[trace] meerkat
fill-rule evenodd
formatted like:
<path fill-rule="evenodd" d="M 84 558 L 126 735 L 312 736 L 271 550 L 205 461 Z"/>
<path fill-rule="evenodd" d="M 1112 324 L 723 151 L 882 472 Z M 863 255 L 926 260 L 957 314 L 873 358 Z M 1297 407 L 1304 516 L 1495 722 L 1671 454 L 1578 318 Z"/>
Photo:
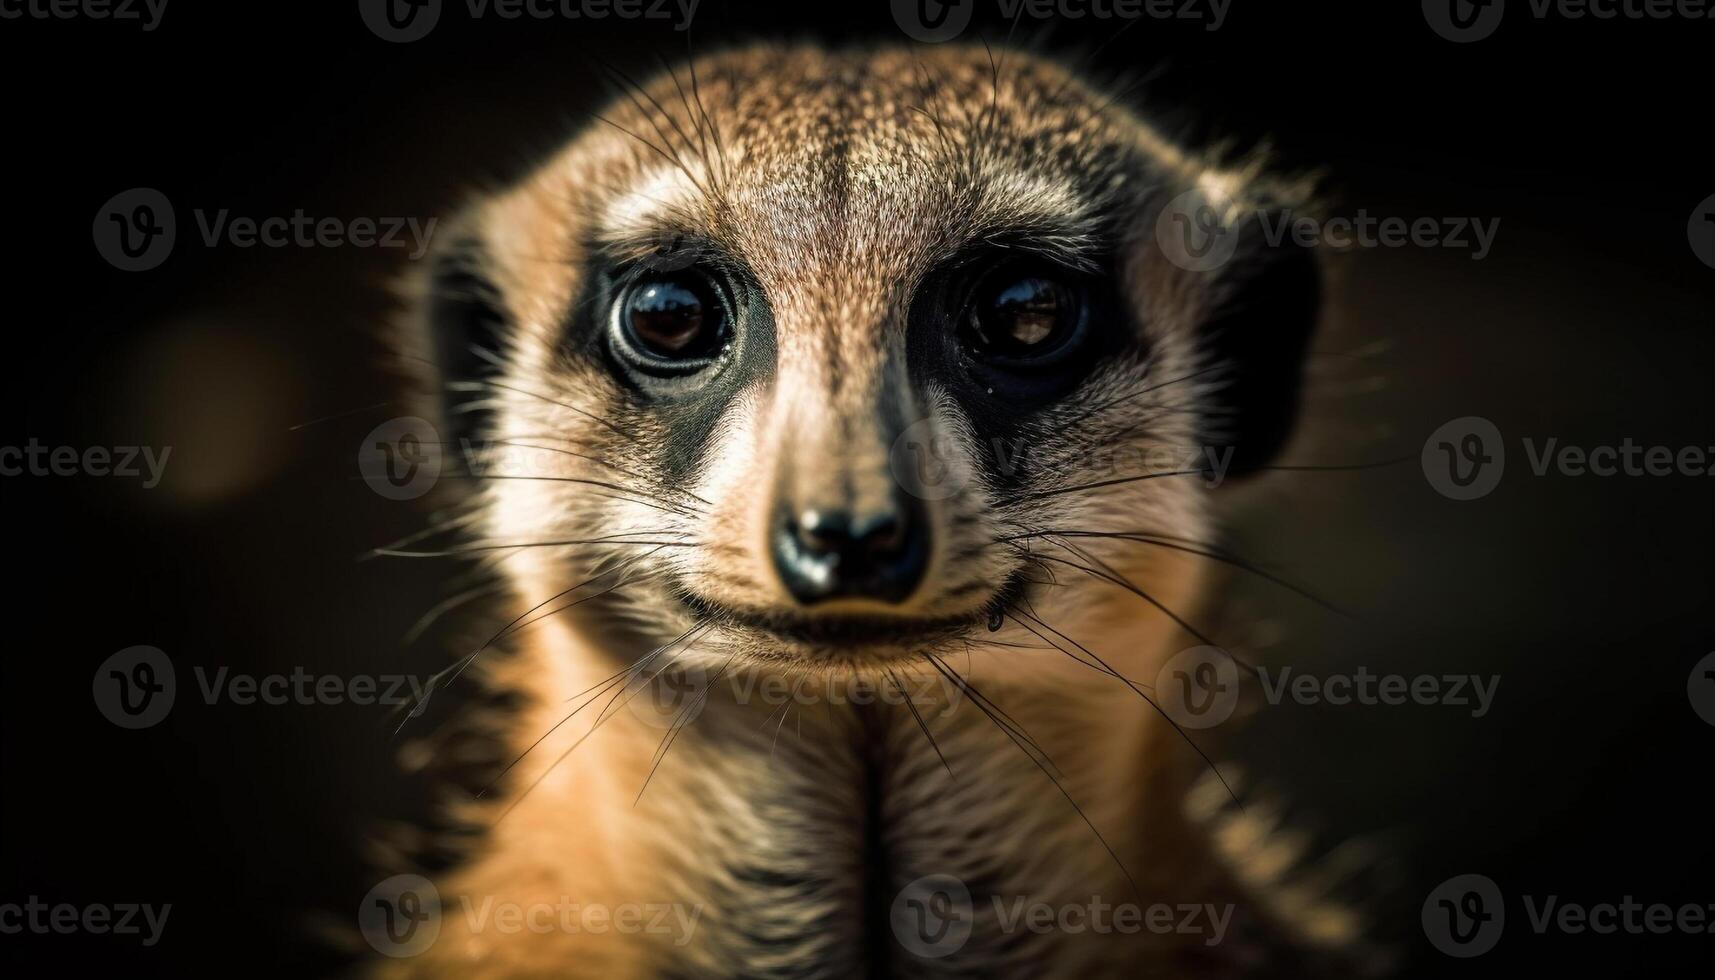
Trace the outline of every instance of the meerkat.
<path fill-rule="evenodd" d="M 404 348 L 433 396 L 445 443 L 490 449 L 462 495 L 464 543 L 504 585 L 505 636 L 458 664 L 513 700 L 493 736 L 513 763 L 487 795 L 454 806 L 484 832 L 464 862 L 435 879 L 444 913 L 429 949 L 376 965 L 380 975 L 486 977 L 938 977 L 1330 975 L 1361 932 L 1352 913 L 1294 879 L 1294 856 L 1244 812 L 1149 695 L 1163 659 L 1195 642 L 1185 622 L 1207 586 L 1217 510 L 1202 467 L 1113 469 L 1111 447 L 1224 447 L 1231 479 L 1266 466 L 1288 439 L 1321 287 L 1314 255 L 1263 241 L 1256 216 L 1297 203 L 1298 185 L 1252 165 L 1222 166 L 1181 148 L 1055 60 L 978 46 L 849 50 L 767 45 L 705 57 L 628 91 L 524 180 L 469 204 L 411 286 Z M 1231 254 L 1200 269 L 1162 245 L 1167 209 L 1189 201 L 1221 218 Z M 1129 905 L 1170 911 L 1177 927 L 1042 927 L 1018 920 L 1019 908 L 1096 909 Z M 570 903 L 614 918 L 545 913 L 528 928 L 502 929 L 484 908 L 563 909 Z"/>

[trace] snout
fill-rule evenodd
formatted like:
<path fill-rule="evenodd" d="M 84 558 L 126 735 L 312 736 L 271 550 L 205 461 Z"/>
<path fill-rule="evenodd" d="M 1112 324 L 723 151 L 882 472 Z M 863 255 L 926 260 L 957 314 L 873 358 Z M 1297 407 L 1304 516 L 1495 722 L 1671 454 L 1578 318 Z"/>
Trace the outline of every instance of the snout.
<path fill-rule="evenodd" d="M 893 605 L 904 603 L 917 591 L 925 576 L 932 544 L 930 522 L 922 501 L 895 488 L 882 506 L 868 509 L 782 506 L 776 510 L 770 537 L 773 566 L 787 592 L 800 604 L 808 606 L 834 599 L 863 599 Z"/>

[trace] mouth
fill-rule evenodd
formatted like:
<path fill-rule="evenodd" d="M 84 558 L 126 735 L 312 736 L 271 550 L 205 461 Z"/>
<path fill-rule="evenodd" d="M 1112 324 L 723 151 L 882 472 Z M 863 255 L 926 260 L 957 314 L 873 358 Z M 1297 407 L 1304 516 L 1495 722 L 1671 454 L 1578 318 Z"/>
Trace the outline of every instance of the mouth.
<path fill-rule="evenodd" d="M 985 605 L 958 614 L 940 617 L 911 617 L 835 612 L 808 614 L 796 611 L 753 610 L 730 607 L 681 589 L 677 599 L 697 617 L 726 630 L 743 633 L 760 640 L 781 659 L 915 658 L 927 652 L 938 652 L 989 627 L 999 619 L 1018 587 L 1010 582 Z"/>

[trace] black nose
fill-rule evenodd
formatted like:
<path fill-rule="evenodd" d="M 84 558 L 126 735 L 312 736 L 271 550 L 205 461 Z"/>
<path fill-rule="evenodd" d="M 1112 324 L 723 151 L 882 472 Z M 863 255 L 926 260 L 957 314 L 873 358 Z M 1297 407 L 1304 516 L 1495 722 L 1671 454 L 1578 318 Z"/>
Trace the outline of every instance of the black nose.
<path fill-rule="evenodd" d="M 900 494 L 882 511 L 858 515 L 838 510 L 808 509 L 795 513 L 785 509 L 776 517 L 772 540 L 773 563 L 789 592 L 801 603 L 810 604 L 839 597 L 863 597 L 891 603 L 902 603 L 915 591 L 926 570 L 929 552 L 928 527 L 920 500 Z"/>

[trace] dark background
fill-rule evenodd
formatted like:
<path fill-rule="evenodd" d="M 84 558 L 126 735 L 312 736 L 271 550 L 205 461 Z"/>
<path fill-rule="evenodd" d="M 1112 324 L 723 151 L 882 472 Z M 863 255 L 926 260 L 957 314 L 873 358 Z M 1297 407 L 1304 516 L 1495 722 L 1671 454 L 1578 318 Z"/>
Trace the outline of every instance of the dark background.
<path fill-rule="evenodd" d="M 364 29 L 353 4 L 176 3 L 156 31 L 94 21 L 0 21 L 8 364 L 2 444 L 174 446 L 161 487 L 113 478 L 0 477 L 12 644 L 0 664 L 0 901 L 173 904 L 160 946 L 114 936 L 0 936 L 4 962 L 164 975 L 205 968 L 319 976 L 343 963 L 315 931 L 344 924 L 374 881 L 367 841 L 428 808 L 432 788 L 402 768 L 383 708 L 204 706 L 190 671 L 428 674 L 448 661 L 452 625 L 403 641 L 418 616 L 460 587 L 441 562 L 358 561 L 364 551 L 426 526 L 425 507 L 381 499 L 356 477 L 356 445 L 398 396 L 378 342 L 389 280 L 407 260 L 398 250 L 205 248 L 194 234 L 192 208 L 240 215 L 441 216 L 467 191 L 515 176 L 609 94 L 595 54 L 638 75 L 688 44 L 664 24 L 469 20 L 456 3 L 425 41 L 387 45 Z M 1355 835 L 1377 846 L 1375 915 L 1417 976 L 1500 975 L 1577 965 L 1611 975 L 1709 972 L 1715 937 L 1534 936 L 1515 897 L 1715 903 L 1708 763 L 1715 733 L 1687 704 L 1686 676 L 1714 646 L 1710 479 L 1534 477 L 1519 440 L 1715 446 L 1709 379 L 1715 274 L 1687 246 L 1686 221 L 1715 186 L 1706 137 L 1713 21 L 1538 21 L 1516 12 L 1485 42 L 1455 46 L 1432 33 L 1415 3 L 1297 4 L 1235 0 L 1225 27 L 1146 19 L 1110 41 L 1094 60 L 1100 74 L 1152 74 L 1132 100 L 1189 141 L 1270 139 L 1286 164 L 1324 168 L 1337 206 L 1381 215 L 1501 218 L 1495 252 L 1481 263 L 1449 250 L 1377 249 L 1333 258 L 1327 328 L 1316 344 L 1305 429 L 1288 463 L 1343 464 L 1409 457 L 1401 466 L 1274 478 L 1232 491 L 1235 546 L 1359 614 L 1340 620 L 1255 583 L 1235 582 L 1230 641 L 1269 662 L 1326 670 L 1499 674 L 1497 707 L 1483 720 L 1446 708 L 1271 708 L 1227 748 L 1330 840 Z M 901 40 L 885 2 L 793 5 L 704 0 L 692 35 L 697 51 L 752 36 Z M 1514 898 L 1500 949 L 1470 963 L 1444 959 L 1423 941 L 1418 907 L 1435 884 L 1468 871 L 1490 875 Z M 1433 492 L 1415 458 L 1436 425 L 1467 414 L 1491 418 L 1508 439 L 1509 475 L 1490 497 L 1458 504 Z M 179 667 L 180 700 L 166 723 L 137 733 L 114 728 L 91 703 L 91 672 L 113 652 L 139 643 L 164 648 Z M 91 218 L 115 192 L 157 187 L 178 207 L 179 245 L 165 265 L 144 274 L 115 271 L 91 245 Z M 1088 50 L 1114 30 L 1088 21 L 1019 28 L 1050 50 Z M 991 15 L 981 33 L 997 43 L 1008 29 Z"/>

